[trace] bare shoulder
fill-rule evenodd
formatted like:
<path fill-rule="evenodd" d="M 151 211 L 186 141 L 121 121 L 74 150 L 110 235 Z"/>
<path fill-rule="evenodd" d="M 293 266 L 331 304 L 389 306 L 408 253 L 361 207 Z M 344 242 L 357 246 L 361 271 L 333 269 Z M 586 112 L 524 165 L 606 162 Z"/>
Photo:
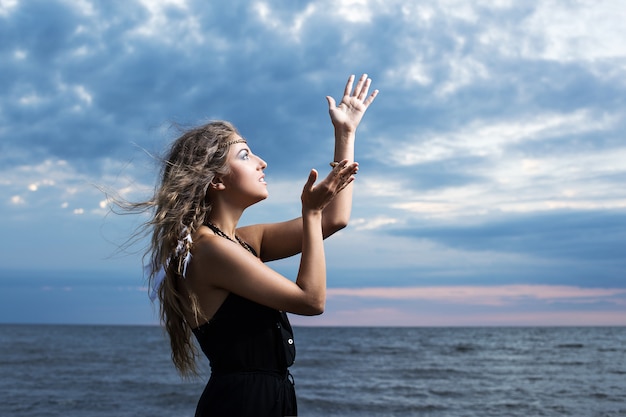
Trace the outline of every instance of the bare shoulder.
<path fill-rule="evenodd" d="M 193 254 L 211 255 L 211 254 L 215 248 L 215 243 L 218 242 L 217 236 L 207 227 L 203 225 L 196 232 L 193 237 Z"/>
<path fill-rule="evenodd" d="M 202 262 L 207 260 L 211 262 L 215 261 L 219 259 L 224 259 L 225 252 L 229 252 L 232 251 L 234 242 L 216 235 L 212 230 L 205 226 L 201 226 L 194 235 L 192 253 L 193 257 Z"/>
<path fill-rule="evenodd" d="M 252 261 L 259 262 L 254 256 L 239 244 L 223 237 L 215 235 L 213 231 L 205 226 L 201 226 L 194 235 L 192 250 L 192 256 L 187 275 L 192 285 L 197 285 L 221 288 L 225 288 L 223 284 L 233 277 L 234 273 L 243 265 L 249 264 Z"/>

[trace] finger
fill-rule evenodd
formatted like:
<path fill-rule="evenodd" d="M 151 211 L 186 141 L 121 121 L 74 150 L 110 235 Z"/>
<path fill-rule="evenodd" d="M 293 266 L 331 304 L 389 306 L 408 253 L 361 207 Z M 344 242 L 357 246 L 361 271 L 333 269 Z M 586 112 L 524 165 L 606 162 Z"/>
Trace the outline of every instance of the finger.
<path fill-rule="evenodd" d="M 355 178 L 354 176 L 350 176 L 350 177 L 345 180 L 347 181 L 345 181 L 338 186 L 335 192 L 335 194 L 337 194 L 347 187 L 347 186 L 355 180 Z"/>
<path fill-rule="evenodd" d="M 327 102 L 328 100 L 329 107 L 329 111 L 335 108 L 336 106 L 336 102 L 334 98 L 330 96 L 326 96 Z"/>
<path fill-rule="evenodd" d="M 348 162 L 347 158 L 336 163 L 335 164 L 333 167 L 332 171 L 334 176 L 338 176 L 347 164 Z"/>
<path fill-rule="evenodd" d="M 350 164 L 348 159 L 344 159 L 338 162 L 337 163 L 336 168 L 337 168 L 341 171 L 349 171 L 353 169 L 359 165 L 358 162 L 351 162 Z"/>
<path fill-rule="evenodd" d="M 367 74 L 363 74 L 359 79 L 354 89 L 354 91 L 353 96 L 358 97 L 363 86 L 367 79 Z"/>
<path fill-rule="evenodd" d="M 334 167 L 336 168 L 343 173 L 344 172 L 350 172 L 354 170 L 356 167 L 358 170 L 358 162 L 353 162 L 349 163 L 347 159 L 337 162 L 337 165 Z"/>
<path fill-rule="evenodd" d="M 350 75 L 345 87 L 343 96 L 349 96 L 351 92 L 353 83 L 355 77 L 353 73 L 352 75 Z"/>
<path fill-rule="evenodd" d="M 379 92 L 379 90 L 375 89 L 370 95 L 363 103 L 367 108 L 374 100 L 377 96 Z"/>
<path fill-rule="evenodd" d="M 310 190 L 317 179 L 318 175 L 318 172 L 314 169 L 312 169 L 310 173 L 304 188 L 306 189 L 304 190 Z"/>
<path fill-rule="evenodd" d="M 358 99 L 363 101 L 367 96 L 372 79 L 368 78 L 365 81 L 365 82 L 358 95 Z"/>
<path fill-rule="evenodd" d="M 334 175 L 332 179 L 332 183 L 334 183 L 337 190 L 341 190 L 342 189 L 355 179 L 355 175 L 357 174 L 358 170 L 358 163 L 355 162 L 347 165 L 338 172 L 334 173 Z"/>

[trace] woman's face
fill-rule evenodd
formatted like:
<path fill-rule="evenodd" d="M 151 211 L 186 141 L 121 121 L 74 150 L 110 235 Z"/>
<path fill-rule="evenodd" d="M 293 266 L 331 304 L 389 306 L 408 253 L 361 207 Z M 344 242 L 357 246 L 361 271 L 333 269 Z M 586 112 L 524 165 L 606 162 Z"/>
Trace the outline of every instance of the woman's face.
<path fill-rule="evenodd" d="M 267 166 L 266 162 L 252 152 L 246 142 L 231 144 L 228 157 L 228 163 L 230 171 L 223 179 L 226 190 L 230 192 L 232 198 L 241 199 L 241 204 L 250 205 L 267 198 L 269 194 L 265 180 L 264 170 Z M 242 139 L 237 134 L 232 140 Z"/>

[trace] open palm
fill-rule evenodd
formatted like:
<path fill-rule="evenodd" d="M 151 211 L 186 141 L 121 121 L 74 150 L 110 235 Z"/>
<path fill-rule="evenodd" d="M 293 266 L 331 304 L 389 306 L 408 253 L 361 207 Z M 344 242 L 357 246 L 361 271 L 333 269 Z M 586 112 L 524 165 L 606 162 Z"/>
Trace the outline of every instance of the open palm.
<path fill-rule="evenodd" d="M 355 77 L 354 74 L 350 76 L 347 82 L 341 102 L 337 105 L 333 97 L 329 96 L 326 97 L 328 101 L 331 120 L 336 129 L 344 129 L 348 131 L 355 131 L 359 124 L 368 107 L 374 100 L 378 94 L 378 90 L 374 90 L 371 94 L 368 94 L 371 83 L 371 79 L 367 78 L 367 74 L 363 74 L 358 81 L 352 90 Z"/>

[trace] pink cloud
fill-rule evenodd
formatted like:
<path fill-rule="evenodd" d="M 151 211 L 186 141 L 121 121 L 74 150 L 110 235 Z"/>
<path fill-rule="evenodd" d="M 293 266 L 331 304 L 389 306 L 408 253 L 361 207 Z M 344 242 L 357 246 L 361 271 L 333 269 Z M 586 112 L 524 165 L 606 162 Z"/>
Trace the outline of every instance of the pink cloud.
<path fill-rule="evenodd" d="M 398 287 L 341 288 L 330 288 L 327 292 L 329 298 L 338 297 L 365 298 L 403 300 L 426 300 L 475 305 L 486 305 L 499 306 L 526 299 L 533 299 L 547 301 L 567 300 L 571 302 L 582 302 L 592 300 L 609 299 L 626 294 L 626 288 L 586 288 L 571 286 L 530 285 L 505 285 L 503 286 L 464 286 Z M 617 299 L 616 302 L 623 302 L 623 299 Z"/>
<path fill-rule="evenodd" d="M 309 326 L 600 326 L 626 326 L 626 288 L 584 288 L 572 286 L 526 285 L 503 285 L 499 286 L 461 286 L 340 288 L 329 288 L 326 310 L 322 316 L 312 317 L 292 316 L 293 325 Z"/>

